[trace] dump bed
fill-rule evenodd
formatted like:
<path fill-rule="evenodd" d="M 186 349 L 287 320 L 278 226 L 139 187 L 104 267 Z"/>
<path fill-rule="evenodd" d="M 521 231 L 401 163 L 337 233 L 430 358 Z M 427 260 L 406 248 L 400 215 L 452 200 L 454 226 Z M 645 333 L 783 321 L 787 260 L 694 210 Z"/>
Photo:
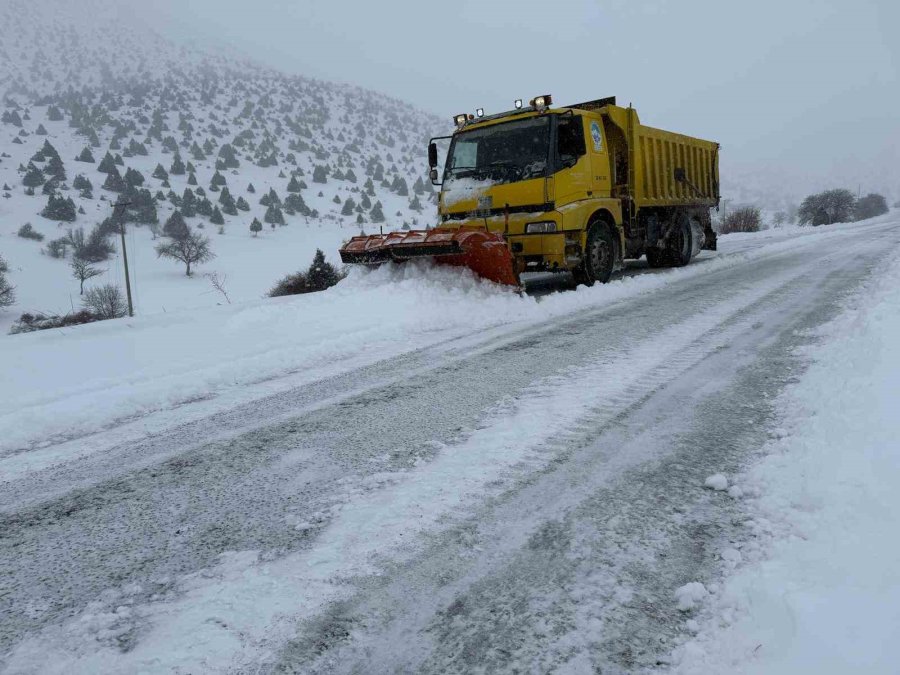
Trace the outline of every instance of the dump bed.
<path fill-rule="evenodd" d="M 635 145 L 635 169 L 633 194 L 638 206 L 651 206 L 672 205 L 676 202 L 715 206 L 718 201 L 719 186 L 718 165 L 718 143 L 711 142 L 638 124 L 634 128 L 632 141 Z M 683 174 L 675 172 L 683 168 Z"/>
<path fill-rule="evenodd" d="M 683 205 L 716 207 L 719 198 L 718 143 L 655 128 L 641 124 L 636 109 L 607 105 L 599 111 L 604 115 L 608 132 L 615 141 L 616 137 L 626 141 L 627 194 L 633 198 L 636 207 L 667 207 Z"/>

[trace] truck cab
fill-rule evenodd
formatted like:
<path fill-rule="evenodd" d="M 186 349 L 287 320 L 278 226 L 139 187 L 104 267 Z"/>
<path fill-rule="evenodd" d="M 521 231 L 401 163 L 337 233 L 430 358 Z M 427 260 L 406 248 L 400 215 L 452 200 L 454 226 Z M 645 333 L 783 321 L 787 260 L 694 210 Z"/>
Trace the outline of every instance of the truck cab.
<path fill-rule="evenodd" d="M 455 116 L 456 130 L 450 139 L 446 162 L 440 175 L 436 167 L 436 151 L 429 147 L 432 181 L 441 187 L 438 206 L 439 228 L 481 227 L 504 235 L 512 253 L 516 272 L 571 270 L 579 282 L 605 281 L 614 268 L 626 257 L 641 257 L 649 247 L 657 247 L 662 238 L 666 247 L 679 218 L 678 214 L 650 206 L 641 216 L 643 176 L 635 176 L 635 148 L 644 137 L 637 129 L 656 131 L 640 125 L 635 110 L 616 107 L 614 97 L 553 109 L 549 95 L 533 100 L 529 106 L 488 117 Z M 685 236 L 703 245 L 709 206 L 683 192 L 666 194 L 663 207 L 683 206 L 696 221 Z M 644 160 L 644 169 L 663 162 L 665 173 L 677 168 L 687 156 L 666 155 L 666 148 Z M 591 230 L 604 229 L 599 242 L 591 240 Z M 599 256 L 592 269 L 590 256 Z M 691 174 L 696 180 L 700 165 Z"/>

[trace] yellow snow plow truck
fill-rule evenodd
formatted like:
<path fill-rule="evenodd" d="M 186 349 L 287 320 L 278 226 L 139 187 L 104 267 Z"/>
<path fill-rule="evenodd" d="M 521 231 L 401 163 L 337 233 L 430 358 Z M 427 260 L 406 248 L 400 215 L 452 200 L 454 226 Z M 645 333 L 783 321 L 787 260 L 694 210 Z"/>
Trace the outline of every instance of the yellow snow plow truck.
<path fill-rule="evenodd" d="M 514 110 L 485 117 L 483 110 L 454 116 L 456 129 L 453 135 L 431 139 L 428 150 L 431 181 L 440 187 L 437 224 L 431 229 L 353 237 L 340 250 L 344 263 L 374 265 L 431 256 L 437 263 L 466 266 L 487 280 L 519 286 L 521 273 L 533 271 L 570 271 L 578 283 L 606 282 L 624 260 L 646 257 L 650 267 L 685 266 L 702 248 L 716 250 L 716 236 L 711 227 L 710 208 L 719 206 L 718 144 L 642 125 L 635 109 L 617 106 L 613 97 L 554 108 L 549 95 L 534 98 L 527 107 L 517 100 Z M 438 172 L 437 140 L 450 140 L 445 166 Z"/>

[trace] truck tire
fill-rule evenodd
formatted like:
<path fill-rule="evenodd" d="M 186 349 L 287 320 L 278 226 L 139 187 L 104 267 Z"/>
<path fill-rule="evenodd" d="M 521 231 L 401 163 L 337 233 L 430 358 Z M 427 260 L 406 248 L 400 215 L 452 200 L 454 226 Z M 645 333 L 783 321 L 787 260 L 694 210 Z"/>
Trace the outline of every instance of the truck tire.
<path fill-rule="evenodd" d="M 682 213 L 677 216 L 676 224 L 670 236 L 666 252 L 672 266 L 677 267 L 685 266 L 690 262 L 693 250 L 692 239 L 692 230 L 690 219 L 686 213 Z"/>
<path fill-rule="evenodd" d="M 597 221 L 590 226 L 587 237 L 584 259 L 580 267 L 573 271 L 573 276 L 576 284 L 590 286 L 596 282 L 608 283 L 615 266 L 617 255 L 617 246 L 609 226 L 603 221 Z"/>
<path fill-rule="evenodd" d="M 666 250 L 653 247 L 647 249 L 646 254 L 647 263 L 650 268 L 661 268 L 667 266 L 669 262 L 668 252 Z"/>

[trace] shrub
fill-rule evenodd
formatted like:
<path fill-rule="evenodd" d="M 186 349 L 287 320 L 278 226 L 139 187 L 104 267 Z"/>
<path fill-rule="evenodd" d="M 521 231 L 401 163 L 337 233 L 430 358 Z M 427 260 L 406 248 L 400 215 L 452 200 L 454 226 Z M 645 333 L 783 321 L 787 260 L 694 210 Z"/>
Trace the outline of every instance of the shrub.
<path fill-rule="evenodd" d="M 720 225 L 720 233 L 725 234 L 737 232 L 756 232 L 760 231 L 761 219 L 760 211 L 757 207 L 749 206 L 736 209 L 727 214 Z"/>
<path fill-rule="evenodd" d="M 335 285 L 345 277 L 346 273 L 337 269 L 325 260 L 324 252 L 317 250 L 312 263 L 306 271 L 288 275 L 281 279 L 269 292 L 269 297 L 276 297 L 322 291 Z"/>
<path fill-rule="evenodd" d="M 111 283 L 89 288 L 85 293 L 83 301 L 85 308 L 91 311 L 100 319 L 110 319 L 124 317 L 127 311 L 127 306 L 120 289 Z"/>
<path fill-rule="evenodd" d="M 799 224 L 811 224 L 815 226 L 850 221 L 855 201 L 853 194 L 847 189 L 836 189 L 808 196 L 803 201 L 798 212 Z"/>
<path fill-rule="evenodd" d="M 82 324 L 98 321 L 100 318 L 87 309 L 64 315 L 45 315 L 40 313 L 36 314 L 25 313 L 14 323 L 9 332 L 11 334 L 23 333 Z"/>
<path fill-rule="evenodd" d="M 875 217 L 887 213 L 889 210 L 885 197 L 879 194 L 871 193 L 861 198 L 854 204 L 854 214 L 855 220 L 862 220 Z"/>
<path fill-rule="evenodd" d="M 47 255 L 57 259 L 65 258 L 68 247 L 72 244 L 68 236 L 50 240 L 44 250 Z"/>
<path fill-rule="evenodd" d="M 44 235 L 34 230 L 32 225 L 30 223 L 26 223 L 20 227 L 17 233 L 19 237 L 20 237 L 37 241 L 43 241 Z"/>
<path fill-rule="evenodd" d="M 10 284 L 6 277 L 6 273 L 8 272 L 8 265 L 2 256 L 0 256 L 0 308 L 10 306 L 15 303 L 15 287 Z"/>

